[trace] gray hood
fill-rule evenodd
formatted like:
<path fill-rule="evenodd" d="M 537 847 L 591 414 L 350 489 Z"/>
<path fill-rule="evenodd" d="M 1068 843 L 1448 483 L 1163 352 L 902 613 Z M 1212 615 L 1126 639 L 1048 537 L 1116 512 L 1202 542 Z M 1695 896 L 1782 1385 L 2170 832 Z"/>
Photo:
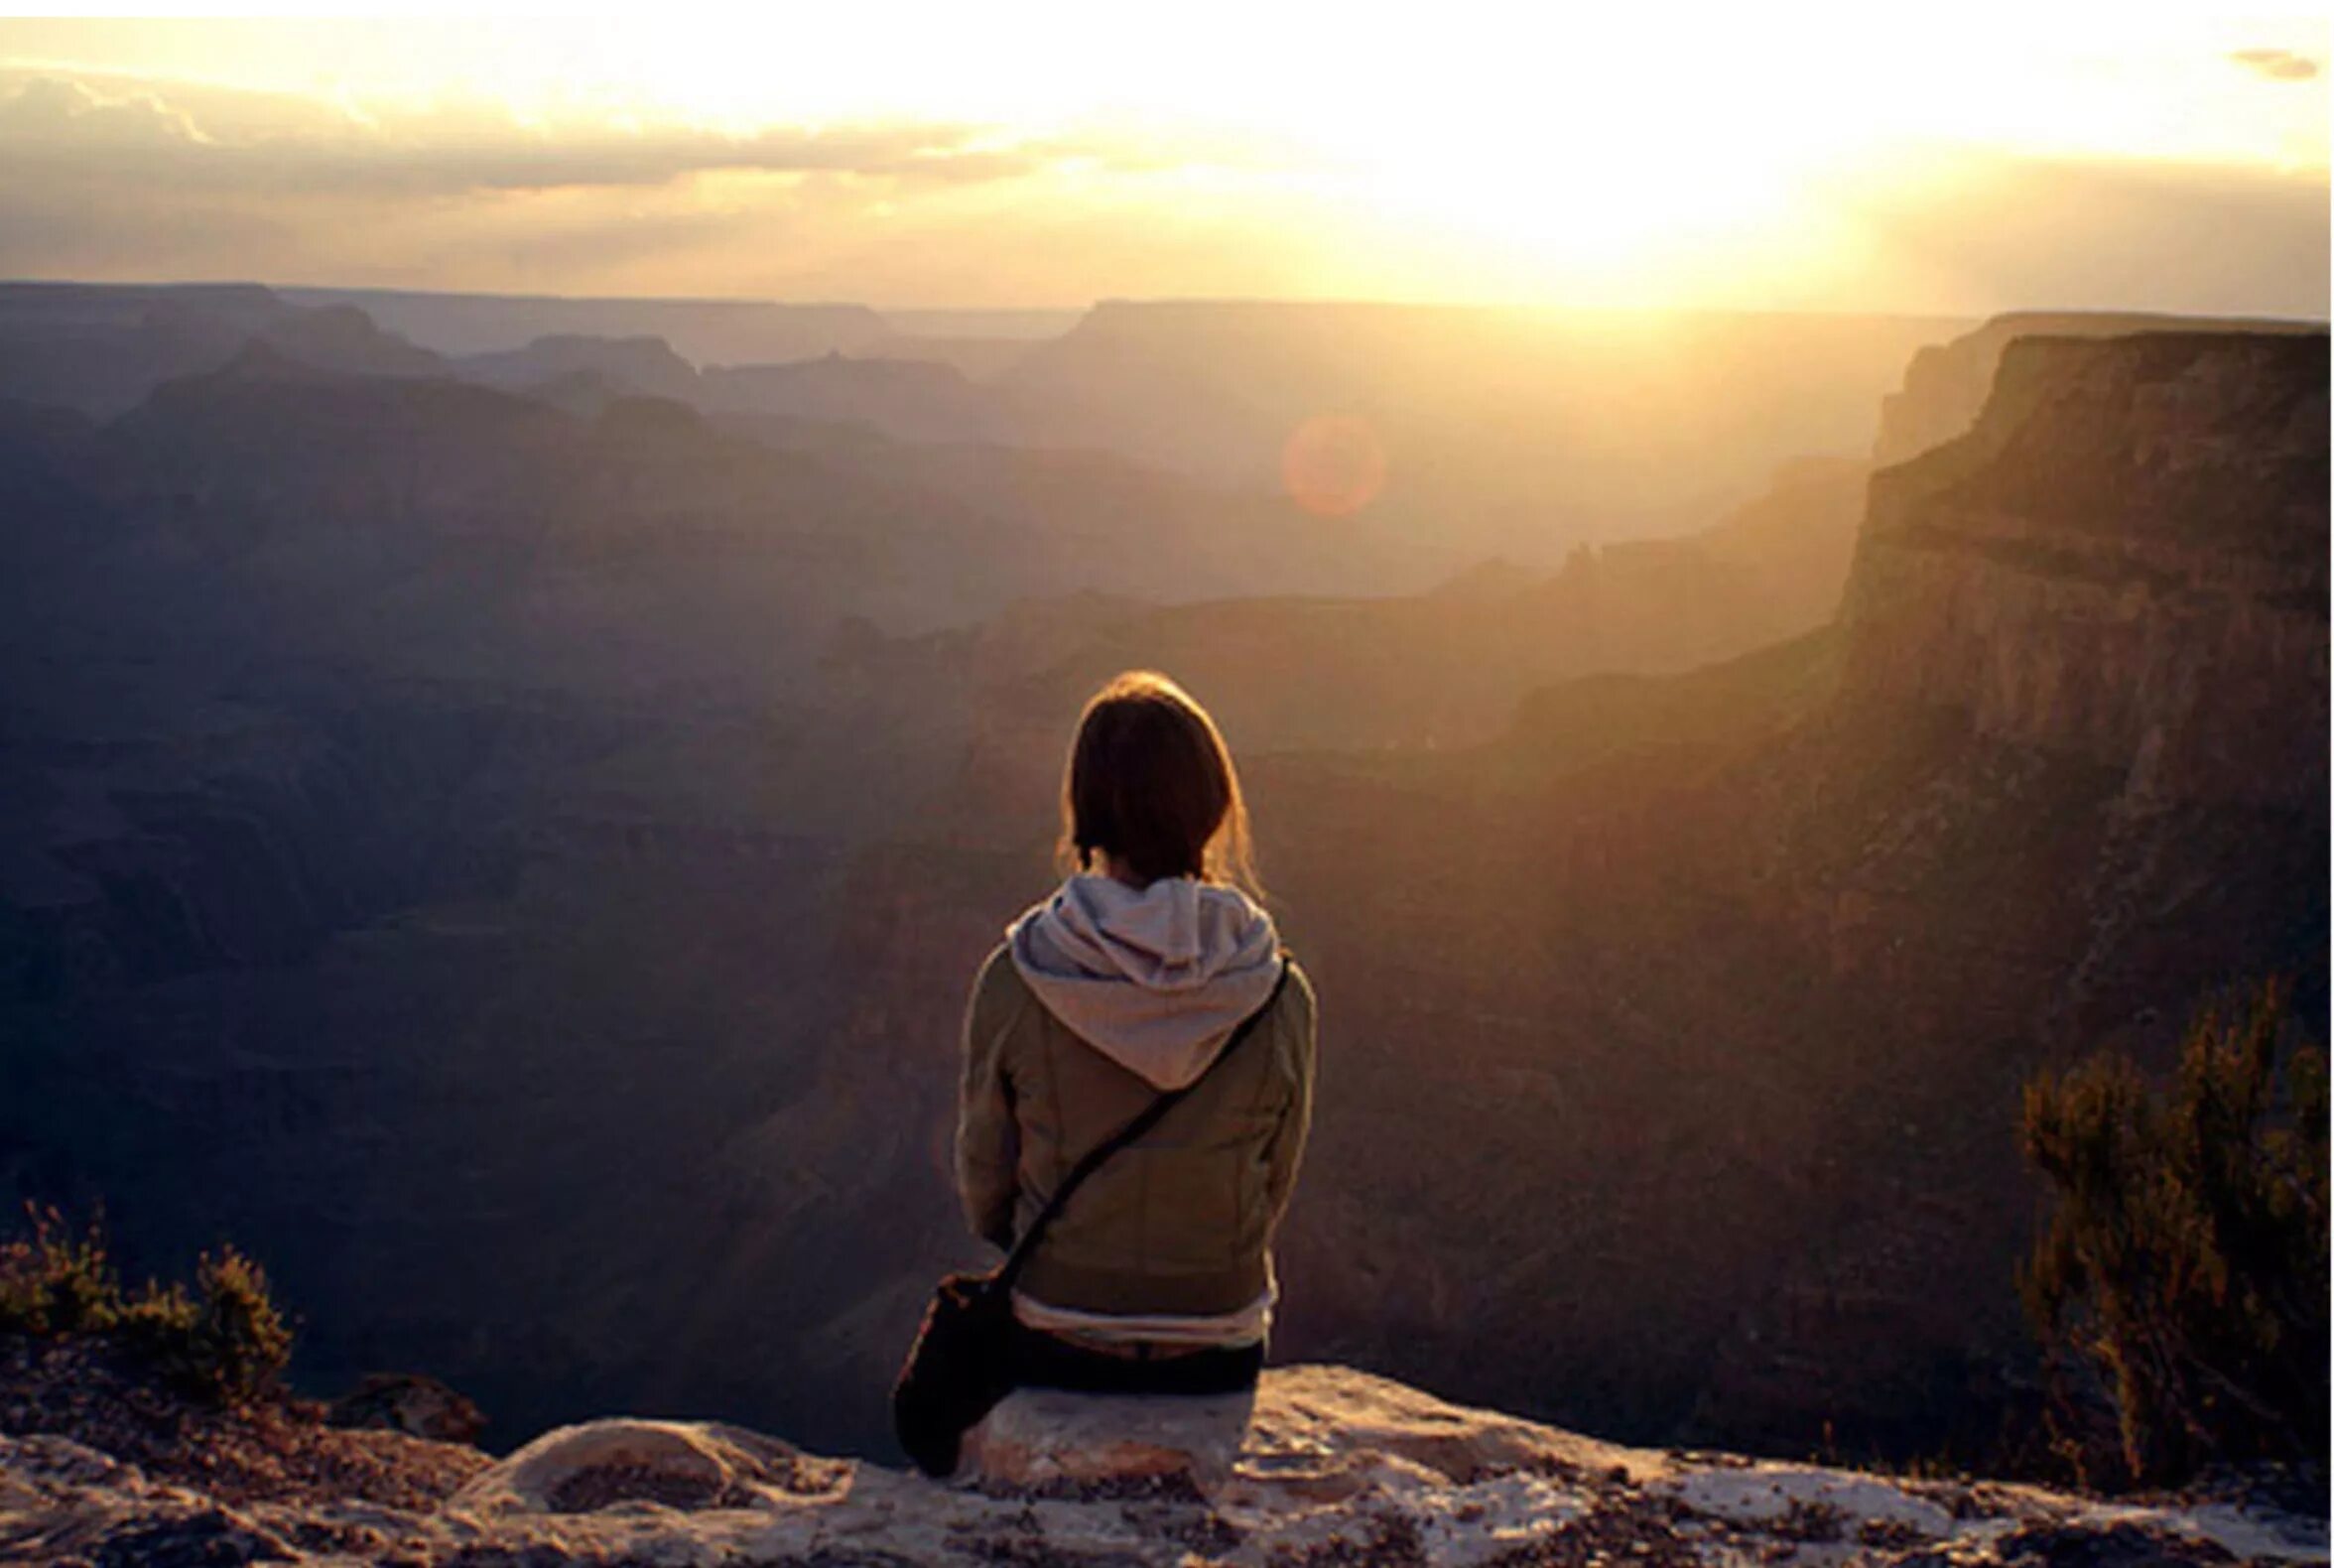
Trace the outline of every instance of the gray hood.
<path fill-rule="evenodd" d="M 1269 915 L 1237 889 L 1182 878 L 1162 878 L 1139 890 L 1108 876 L 1078 874 L 1012 924 L 1006 933 L 1012 962 L 1041 1003 L 1073 1033 L 1160 1090 L 1176 1090 L 1196 1080 L 1214 1060 L 1233 1028 L 1266 1000 L 1279 977 L 1278 937 Z"/>

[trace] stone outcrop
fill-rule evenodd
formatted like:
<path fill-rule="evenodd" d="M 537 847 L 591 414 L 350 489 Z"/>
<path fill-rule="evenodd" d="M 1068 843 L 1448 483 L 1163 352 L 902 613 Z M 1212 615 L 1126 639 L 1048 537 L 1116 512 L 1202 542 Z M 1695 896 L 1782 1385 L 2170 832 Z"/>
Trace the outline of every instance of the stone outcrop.
<path fill-rule="evenodd" d="M 361 1380 L 357 1387 L 330 1404 L 325 1415 L 330 1425 L 342 1428 L 391 1431 L 448 1443 L 474 1443 L 487 1426 L 485 1417 L 475 1404 L 437 1378 L 410 1373 L 374 1373 Z"/>
<path fill-rule="evenodd" d="M 1844 612 L 1851 697 L 1956 710 L 1988 738 L 2082 756 L 2128 773 L 2131 793 L 2143 799 L 2304 802 L 2324 794 L 2323 731 L 2302 718 L 2326 705 L 2327 350 L 2325 336 L 2149 333 L 2106 341 L 2027 337 L 2008 346 L 1986 414 L 1967 436 L 1876 476 Z"/>
<path fill-rule="evenodd" d="M 1831 1468 L 1621 1447 L 1435 1398 L 1400 1384 L 1331 1366 L 1268 1372 L 1236 1443 L 1218 1410 L 1196 1417 L 1176 1400 L 1095 1400 L 1020 1393 L 990 1421 L 1078 1464 L 1011 1464 L 946 1485 L 861 1462 L 819 1458 L 771 1437 L 717 1423 L 614 1419 L 556 1429 L 473 1476 L 435 1505 L 308 1497 L 241 1503 L 156 1477 L 63 1435 L 0 1436 L 0 1553 L 10 1560 L 474 1564 L 1016 1564 L 1085 1568 L 1219 1564 L 1567 1565 L 1622 1560 L 1664 1564 L 1925 1563 L 1983 1564 L 2306 1562 L 2326 1559 L 2324 1523 L 2253 1504 L 2195 1500 L 2116 1505 L 2032 1488 L 1984 1482 L 1894 1479 Z"/>
<path fill-rule="evenodd" d="M 1920 347 L 1912 356 L 1900 389 L 1884 397 L 1872 460 L 1881 466 L 1901 462 L 1968 433 L 1986 402 L 2002 353 L 2010 342 L 2022 336 L 2109 337 L 2155 331 L 2323 332 L 2323 324 L 2252 319 L 2211 319 L 2139 313 L 2029 312 L 2005 314 L 1948 342 Z"/>

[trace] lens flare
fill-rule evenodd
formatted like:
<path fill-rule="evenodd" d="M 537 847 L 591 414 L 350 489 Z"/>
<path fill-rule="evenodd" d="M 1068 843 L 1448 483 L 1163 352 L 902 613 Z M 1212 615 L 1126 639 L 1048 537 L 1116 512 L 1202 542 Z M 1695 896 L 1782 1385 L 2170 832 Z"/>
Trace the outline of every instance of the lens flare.
<path fill-rule="evenodd" d="M 1311 515 L 1328 518 L 1351 516 L 1368 504 L 1382 490 L 1387 476 L 1387 457 L 1371 424 L 1364 418 L 1347 415 L 1311 416 L 1296 427 L 1284 445 L 1281 463 L 1284 487 L 1290 498 Z"/>

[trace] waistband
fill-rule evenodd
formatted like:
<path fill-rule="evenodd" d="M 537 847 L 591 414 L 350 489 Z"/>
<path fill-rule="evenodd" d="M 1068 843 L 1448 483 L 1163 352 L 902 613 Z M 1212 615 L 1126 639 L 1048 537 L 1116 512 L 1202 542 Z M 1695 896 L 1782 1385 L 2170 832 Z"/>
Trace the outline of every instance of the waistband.
<path fill-rule="evenodd" d="M 1234 1312 L 1202 1315 L 1102 1313 L 1059 1307 L 1016 1288 L 1011 1298 L 1014 1317 L 1022 1325 L 1089 1349 L 1117 1354 L 1129 1351 L 1147 1358 L 1180 1351 L 1246 1347 L 1262 1343 L 1268 1335 L 1277 1293 L 1270 1287 Z"/>

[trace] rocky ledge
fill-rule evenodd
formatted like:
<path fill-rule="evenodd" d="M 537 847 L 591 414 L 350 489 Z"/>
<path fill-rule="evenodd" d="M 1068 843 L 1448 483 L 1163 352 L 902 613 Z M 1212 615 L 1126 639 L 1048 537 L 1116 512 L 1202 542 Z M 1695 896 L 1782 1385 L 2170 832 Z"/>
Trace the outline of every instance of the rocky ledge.
<path fill-rule="evenodd" d="M 18 1399 L 0 1441 L 0 1561 L 63 1564 L 297 1562 L 426 1565 L 959 1564 L 1132 1568 L 1138 1565 L 1584 1564 L 2126 1564 L 2325 1561 L 2325 1521 L 2235 1499 L 2112 1503 L 2018 1485 L 1884 1477 L 1848 1470 L 1614 1446 L 1491 1412 L 1454 1406 L 1398 1383 L 1331 1366 L 1274 1370 L 1250 1401 L 1086 1400 L 1035 1391 L 1014 1395 L 979 1433 L 977 1473 L 944 1485 L 864 1462 L 818 1458 L 771 1437 L 715 1423 L 614 1419 L 554 1430 L 498 1463 L 456 1446 L 315 1427 L 313 1442 L 366 1445 L 367 1464 L 188 1467 L 187 1444 L 136 1447 L 144 1464 L 96 1445 L 118 1441 L 119 1421 L 73 1432 Z M 243 1429 L 213 1443 L 251 1443 Z M 331 1474 L 358 1477 L 335 1494 Z"/>

